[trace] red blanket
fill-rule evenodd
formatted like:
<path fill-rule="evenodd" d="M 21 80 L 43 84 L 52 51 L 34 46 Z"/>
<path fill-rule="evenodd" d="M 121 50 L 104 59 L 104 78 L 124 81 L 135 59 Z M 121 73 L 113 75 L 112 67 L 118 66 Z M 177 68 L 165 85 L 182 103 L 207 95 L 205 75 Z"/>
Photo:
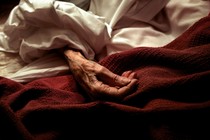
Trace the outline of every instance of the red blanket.
<path fill-rule="evenodd" d="M 83 137 L 87 139 L 91 138 L 95 138 L 99 139 L 104 138 L 111 139 L 115 137 L 119 139 L 128 137 L 130 139 L 135 138 L 145 140 L 195 140 L 210 139 L 209 131 L 210 121 L 210 22 L 210 15 L 195 23 L 191 28 L 171 43 L 161 48 L 155 48 L 141 47 L 106 57 L 100 63 L 115 73 L 120 74 L 127 70 L 135 70 L 139 80 L 137 89 L 132 93 L 119 102 L 95 100 L 90 100 L 87 95 L 74 80 L 71 74 L 63 76 L 39 79 L 26 84 L 21 84 L 2 77 L 0 79 L 0 140 L 14 140 L 23 139 L 28 140 L 39 139 L 48 140 L 78 139 Z"/>

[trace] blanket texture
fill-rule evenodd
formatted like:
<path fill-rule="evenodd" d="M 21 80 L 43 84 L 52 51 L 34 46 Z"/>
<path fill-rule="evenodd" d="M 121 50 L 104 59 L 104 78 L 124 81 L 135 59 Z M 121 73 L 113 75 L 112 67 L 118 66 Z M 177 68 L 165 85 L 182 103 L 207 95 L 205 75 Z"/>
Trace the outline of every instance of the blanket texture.
<path fill-rule="evenodd" d="M 138 79 L 138 86 L 135 91 L 127 96 L 121 101 L 91 100 L 75 81 L 71 74 L 62 76 L 39 79 L 26 84 L 21 84 L 3 77 L 0 78 L 0 140 L 55 140 L 89 138 L 105 139 L 123 138 L 149 140 L 199 140 L 210 139 L 209 131 L 210 123 L 210 16 L 202 18 L 189 29 L 175 40 L 164 47 L 156 48 L 141 47 L 112 55 L 105 58 L 98 63 L 103 65 L 115 73 L 120 74 L 127 70 L 132 70 L 136 72 Z"/>

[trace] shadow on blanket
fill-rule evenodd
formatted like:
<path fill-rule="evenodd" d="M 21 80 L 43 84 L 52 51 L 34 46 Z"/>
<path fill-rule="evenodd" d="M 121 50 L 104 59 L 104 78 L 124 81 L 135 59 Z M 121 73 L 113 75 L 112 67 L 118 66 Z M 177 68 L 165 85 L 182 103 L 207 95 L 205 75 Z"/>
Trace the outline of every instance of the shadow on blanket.
<path fill-rule="evenodd" d="M 15 139 L 23 139 L 30 140 L 35 139 L 52 140 L 57 139 L 61 140 L 65 139 L 94 138 L 100 139 L 105 138 L 109 139 L 116 138 L 126 138 L 127 135 L 129 139 L 158 140 L 199 140 L 210 139 L 209 131 L 210 129 L 210 88 L 210 15 L 195 23 L 192 27 L 174 41 L 162 48 L 146 48 L 142 47 L 109 56 L 103 59 L 100 63 L 116 73 L 120 74 L 124 71 L 129 70 L 135 70 L 139 79 L 139 83 L 136 91 L 126 97 L 123 101 L 117 102 L 109 101 L 89 100 L 85 93 L 76 83 L 71 75 L 39 79 L 26 84 L 21 84 L 2 77 L 0 79 L 0 140 Z"/>

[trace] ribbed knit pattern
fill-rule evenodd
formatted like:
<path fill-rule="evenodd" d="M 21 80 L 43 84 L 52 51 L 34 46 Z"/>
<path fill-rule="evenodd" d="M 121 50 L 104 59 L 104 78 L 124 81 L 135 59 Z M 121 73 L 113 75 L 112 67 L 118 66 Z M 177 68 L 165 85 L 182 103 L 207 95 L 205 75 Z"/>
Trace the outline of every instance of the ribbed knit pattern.
<path fill-rule="evenodd" d="M 148 140 L 205 140 L 210 139 L 209 131 L 210 121 L 210 22 L 210 16 L 202 19 L 196 23 L 188 30 L 174 41 L 163 47 L 159 48 L 141 47 L 112 55 L 105 58 L 98 63 L 103 65 L 115 73 L 120 74 L 127 70 L 131 70 L 137 72 L 138 81 L 138 85 L 135 90 L 121 101 L 116 102 L 112 101 L 90 100 L 87 95 L 74 80 L 72 75 L 68 75 L 39 79 L 26 84 L 21 84 L 2 77 L 0 79 L 0 140 L 55 140 L 86 139 L 127 139 L 131 140 L 135 139 Z"/>

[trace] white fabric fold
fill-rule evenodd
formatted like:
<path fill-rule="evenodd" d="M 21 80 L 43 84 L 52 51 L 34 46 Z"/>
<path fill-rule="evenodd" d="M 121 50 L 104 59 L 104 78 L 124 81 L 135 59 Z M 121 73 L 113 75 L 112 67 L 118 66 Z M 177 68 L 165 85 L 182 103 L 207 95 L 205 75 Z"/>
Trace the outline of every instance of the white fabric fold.
<path fill-rule="evenodd" d="M 103 21 L 96 16 L 77 7 L 73 4 L 64 2 L 49 0 L 44 1 L 40 0 L 23 0 L 17 7 L 13 9 L 7 22 L 5 25 L 4 30 L 5 35 L 8 36 L 7 40 L 8 44 L 4 43 L 5 50 L 19 52 L 20 56 L 25 62 L 29 63 L 41 57 L 46 54 L 48 50 L 57 49 L 66 46 L 82 51 L 85 56 L 89 59 L 93 59 L 95 54 L 96 53 L 100 52 L 106 41 L 109 37 L 107 31 L 106 26 Z"/>
<path fill-rule="evenodd" d="M 137 47 L 162 47 L 173 40 L 182 33 L 194 23 L 202 17 L 206 16 L 209 12 L 210 1 L 200 0 L 188 0 L 184 1 L 176 0 L 117 0 L 110 1 L 104 0 L 67 0 L 63 1 L 51 0 L 21 0 L 19 4 L 13 8 L 3 28 L 3 32 L 0 32 L 0 51 L 18 54 L 22 60 L 27 64 L 15 73 L 5 76 L 16 81 L 23 82 L 28 82 L 37 78 L 53 76 L 68 71 L 68 66 L 64 59 L 55 53 L 51 54 L 55 50 L 65 47 L 79 50 L 89 59 L 99 58 L 100 59 L 108 55 Z"/>
<path fill-rule="evenodd" d="M 45 77 L 49 77 L 59 75 L 65 74 L 68 72 L 69 68 L 66 64 L 61 57 L 54 53 L 52 53 L 45 56 L 41 59 L 38 59 L 25 66 L 24 67 L 13 74 L 8 75 L 7 78 L 14 79 L 17 81 L 22 83 L 29 82 L 36 79 Z"/>

